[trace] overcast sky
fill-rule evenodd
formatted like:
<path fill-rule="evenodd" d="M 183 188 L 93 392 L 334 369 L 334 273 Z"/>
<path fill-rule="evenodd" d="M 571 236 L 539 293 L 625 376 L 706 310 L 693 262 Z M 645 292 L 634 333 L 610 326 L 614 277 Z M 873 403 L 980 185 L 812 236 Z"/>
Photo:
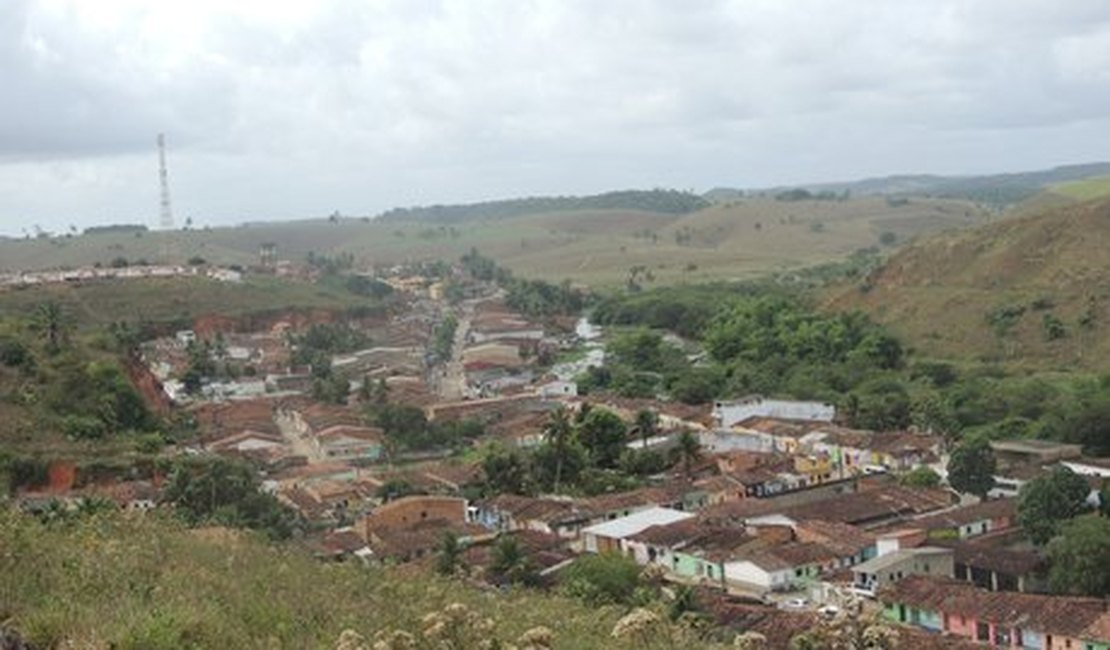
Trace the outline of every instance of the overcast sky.
<path fill-rule="evenodd" d="M 672 187 L 702 191 L 718 185 L 750 187 L 908 172 L 969 173 L 1022 170 L 1110 158 L 1110 3 L 1105 0 L 721 0 L 459 0 L 455 2 L 339 0 L 0 0 L 0 233 L 16 234 L 36 223 L 51 230 L 109 222 L 158 222 L 156 133 L 166 132 L 174 210 L 179 223 L 190 215 L 198 225 L 329 214 L 371 215 L 394 206 L 541 194 L 589 193 L 620 188 Z"/>

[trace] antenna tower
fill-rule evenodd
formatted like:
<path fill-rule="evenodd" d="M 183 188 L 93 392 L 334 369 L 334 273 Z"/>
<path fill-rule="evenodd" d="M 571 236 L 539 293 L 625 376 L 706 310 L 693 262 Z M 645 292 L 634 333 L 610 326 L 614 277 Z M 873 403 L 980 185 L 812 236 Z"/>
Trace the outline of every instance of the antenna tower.
<path fill-rule="evenodd" d="M 160 206 L 160 225 L 163 230 L 172 230 L 174 226 L 169 189 L 165 150 L 165 139 L 164 134 L 159 133 L 157 137 L 157 142 L 159 153 Z"/>

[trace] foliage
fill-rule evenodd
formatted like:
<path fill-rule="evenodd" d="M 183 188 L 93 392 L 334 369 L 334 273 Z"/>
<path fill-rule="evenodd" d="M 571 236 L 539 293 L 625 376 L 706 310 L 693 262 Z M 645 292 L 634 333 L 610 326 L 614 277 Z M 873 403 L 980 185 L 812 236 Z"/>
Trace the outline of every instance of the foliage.
<path fill-rule="evenodd" d="M 70 526 L 45 526 L 34 519 L 4 508 L 0 513 L 0 599 L 4 604 L 4 626 L 16 629 L 34 648 L 107 647 L 170 650 L 180 648 L 335 648 L 341 634 L 369 639 L 404 638 L 396 631 L 408 631 L 422 643 L 417 648 L 441 647 L 442 638 L 426 639 L 421 631 L 443 621 L 429 612 L 474 612 L 495 622 L 481 639 L 503 642 L 522 638 L 519 648 L 611 648 L 615 650 L 659 650 L 676 647 L 668 643 L 626 641 L 609 636 L 622 612 L 588 607 L 573 600 L 524 588 L 502 593 L 478 590 L 461 581 L 443 579 L 412 565 L 401 571 L 352 563 L 319 563 L 293 545 L 263 543 L 253 535 L 224 530 L 185 531 L 179 522 L 152 512 L 141 518 L 105 513 L 81 519 Z M 542 644 L 541 627 L 555 630 L 556 646 Z M 678 647 L 704 648 L 707 644 L 700 642 Z M 453 648 L 469 650 L 479 647 L 477 643 Z"/>
<path fill-rule="evenodd" d="M 488 451 L 482 463 L 488 495 L 499 494 L 526 494 L 529 488 L 528 462 L 519 451 L 505 449 L 500 446 L 495 446 Z"/>
<path fill-rule="evenodd" d="M 458 448 L 484 435 L 485 431 L 484 427 L 479 421 L 471 419 L 439 422 L 429 422 L 422 409 L 414 406 L 388 403 L 383 405 L 370 404 L 367 409 L 367 417 L 370 422 L 383 430 L 386 437 L 401 448 L 414 451 Z"/>
<path fill-rule="evenodd" d="M 612 604 L 632 605 L 643 583 L 640 568 L 634 560 L 620 553 L 613 552 L 597 554 L 587 554 L 578 558 L 560 573 L 563 592 L 581 600 L 592 606 Z"/>
<path fill-rule="evenodd" d="M 175 511 L 190 525 L 212 524 L 261 530 L 274 539 L 284 539 L 292 534 L 295 520 L 293 512 L 283 505 L 272 495 L 262 492 L 256 473 L 249 466 L 219 457 L 183 457 L 176 461 L 166 483 L 164 499 L 175 506 Z"/>
<path fill-rule="evenodd" d="M 1105 517 L 1083 516 L 1061 524 L 1058 536 L 1048 543 L 1046 551 L 1050 566 L 1049 581 L 1053 592 L 1085 595 L 1104 598 L 1110 595 L 1110 520 Z"/>
<path fill-rule="evenodd" d="M 344 283 L 347 290 L 354 294 L 368 297 L 376 299 L 383 299 L 393 294 L 393 287 L 388 284 L 377 279 L 361 275 L 350 275 Z"/>
<path fill-rule="evenodd" d="M 599 467 L 611 468 L 616 466 L 625 448 L 627 440 L 627 428 L 619 416 L 613 412 L 603 408 L 594 408 L 586 416 L 578 428 L 578 439 L 588 452 L 591 463 Z"/>
<path fill-rule="evenodd" d="M 633 190 L 618 191 L 582 197 L 535 197 L 458 205 L 439 205 L 423 207 L 395 208 L 385 212 L 379 217 L 383 222 L 409 220 L 442 221 L 459 221 L 478 218 L 498 220 L 545 212 L 609 209 L 628 209 L 671 214 L 683 214 L 695 211 L 709 206 L 709 201 L 695 194 L 673 190 L 656 189 L 647 191 Z"/>
<path fill-rule="evenodd" d="M 994 485 L 994 476 L 996 469 L 996 459 L 988 443 L 982 439 L 976 439 L 962 443 L 952 452 L 947 466 L 948 482 L 956 491 L 973 494 L 983 498 Z"/>
<path fill-rule="evenodd" d="M 1091 490 L 1086 480 L 1062 465 L 1054 467 L 1049 474 L 1037 477 L 1022 486 L 1018 496 L 1017 513 L 1017 520 L 1031 540 L 1038 545 L 1045 545 L 1056 535 L 1061 523 L 1076 516 L 1087 509 L 1086 499 Z"/>
<path fill-rule="evenodd" d="M 292 363 L 296 365 L 313 365 L 318 362 L 321 356 L 329 357 L 335 355 L 364 349 L 372 345 L 372 340 L 363 332 L 345 323 L 321 323 L 311 325 L 303 334 L 291 336 L 291 342 L 294 348 Z"/>
<path fill-rule="evenodd" d="M 440 543 L 436 559 L 436 572 L 441 575 L 448 576 L 454 575 L 460 570 L 462 562 L 461 554 L 463 550 L 458 538 L 453 532 L 446 532 L 443 537 Z"/>
<path fill-rule="evenodd" d="M 900 477 L 900 481 L 903 485 L 920 488 L 934 488 L 940 485 L 941 477 L 934 471 L 928 467 L 924 466 L 920 466 Z"/>
<path fill-rule="evenodd" d="M 444 318 L 434 329 L 430 346 L 430 350 L 435 359 L 441 362 L 446 362 L 451 358 L 455 340 L 455 335 L 458 325 L 458 318 L 453 314 L 447 314 Z"/>
<path fill-rule="evenodd" d="M 489 569 L 493 582 L 528 585 L 533 586 L 539 583 L 540 577 L 529 557 L 519 543 L 516 537 L 509 535 L 502 535 L 494 543 L 491 554 L 491 563 Z"/>

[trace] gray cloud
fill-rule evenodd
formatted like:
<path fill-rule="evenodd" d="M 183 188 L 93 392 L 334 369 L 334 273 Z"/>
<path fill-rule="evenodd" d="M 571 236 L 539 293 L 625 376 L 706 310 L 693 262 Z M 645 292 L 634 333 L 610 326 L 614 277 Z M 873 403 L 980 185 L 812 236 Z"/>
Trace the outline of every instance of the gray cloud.
<path fill-rule="evenodd" d="M 64 1 L 8 0 L 0 4 L 0 74 L 5 100 L 0 105 L 0 231 L 15 231 L 27 219 L 53 224 L 117 219 L 155 220 L 154 134 L 165 130 L 171 144 L 171 174 L 177 211 L 204 223 L 331 212 L 372 213 L 396 204 L 467 200 L 519 194 L 586 192 L 626 186 L 750 186 L 904 171 L 985 172 L 1103 158 L 1110 110 L 1110 6 L 1100 0 L 927 0 L 892 3 L 879 0 L 729 0 L 677 3 L 666 0 L 391 2 L 336 0 L 320 3 Z"/>

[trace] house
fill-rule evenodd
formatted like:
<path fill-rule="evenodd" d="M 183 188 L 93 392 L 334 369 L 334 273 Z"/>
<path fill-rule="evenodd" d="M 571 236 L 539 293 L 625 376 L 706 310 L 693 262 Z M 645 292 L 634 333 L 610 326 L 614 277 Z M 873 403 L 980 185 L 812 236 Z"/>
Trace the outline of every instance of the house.
<path fill-rule="evenodd" d="M 823 573 L 838 566 L 839 559 L 834 551 L 821 544 L 797 541 L 769 547 L 726 560 L 723 567 L 726 583 L 761 592 L 790 590 L 814 581 Z"/>
<path fill-rule="evenodd" d="M 421 495 L 402 497 L 377 508 L 359 522 L 358 530 L 364 539 L 369 539 L 375 528 L 405 528 L 427 520 L 441 520 L 454 524 L 463 524 L 467 522 L 467 509 L 466 500 L 461 498 L 442 496 Z"/>
<path fill-rule="evenodd" d="M 723 400 L 714 402 L 713 417 L 717 425 L 722 428 L 729 428 L 742 421 L 754 417 L 765 417 L 794 420 L 830 422 L 835 419 L 836 411 L 833 404 L 811 401 L 797 401 L 770 399 L 757 395 L 734 400 Z"/>
<path fill-rule="evenodd" d="M 980 588 L 994 591 L 1047 592 L 1046 561 L 1034 551 L 1020 548 L 1010 548 L 981 541 L 972 542 L 952 540 L 937 543 L 953 550 L 955 555 L 954 577 L 971 583 Z"/>
<path fill-rule="evenodd" d="M 1077 444 L 1071 444 L 1039 439 L 994 440 L 989 443 L 997 458 L 999 464 L 1015 463 L 1020 464 L 1032 463 L 1044 465 L 1061 461 L 1079 459 L 1082 455 L 1082 446 Z"/>
<path fill-rule="evenodd" d="M 1097 458 L 1087 457 L 1082 457 L 1072 460 L 1062 461 L 1061 464 L 1076 473 L 1083 476 L 1103 478 L 1103 479 L 1110 478 L 1110 457 Z"/>
<path fill-rule="evenodd" d="M 986 591 L 962 581 L 915 574 L 879 591 L 878 597 L 884 608 L 884 616 L 890 620 L 920 627 L 933 632 L 950 634 L 993 646 L 1029 648 L 1044 650 L 1076 650 L 1101 647 L 1110 644 L 1110 626 L 1106 625 L 1108 606 L 1104 599 Z"/>
<path fill-rule="evenodd" d="M 337 425 L 325 429 L 317 433 L 313 439 L 314 445 L 321 456 L 328 459 L 349 459 L 356 458 L 372 460 L 377 460 L 382 457 L 384 445 L 384 434 L 380 429 L 360 426 Z"/>
<path fill-rule="evenodd" d="M 625 539 L 652 526 L 662 525 L 693 518 L 694 514 L 668 508 L 652 507 L 632 514 L 587 527 L 582 530 L 582 535 L 585 551 L 593 553 L 612 551 L 624 551 L 623 543 Z"/>
<path fill-rule="evenodd" d="M 911 575 L 930 575 L 950 578 L 954 577 L 954 554 L 952 549 L 925 546 L 914 548 L 902 549 L 873 558 L 852 568 L 853 578 L 853 590 L 857 593 L 873 598 L 878 590 Z"/>
<path fill-rule="evenodd" d="M 490 530 L 508 532 L 528 530 L 557 535 L 565 539 L 576 539 L 585 519 L 574 503 L 568 499 L 538 498 L 509 494 L 501 494 L 480 502 L 470 509 L 470 520 L 483 526 Z"/>
<path fill-rule="evenodd" d="M 211 442 L 207 446 L 208 450 L 215 453 L 235 453 L 246 454 L 256 451 L 283 448 L 287 447 L 287 442 L 279 435 L 247 429 Z"/>
<path fill-rule="evenodd" d="M 1012 528 L 1016 521 L 1016 500 L 1008 498 L 981 501 L 977 504 L 946 510 L 913 520 L 912 525 L 916 528 L 926 531 L 929 539 L 966 539 L 996 531 Z"/>
<path fill-rule="evenodd" d="M 547 398 L 558 398 L 577 397 L 578 393 L 577 382 L 569 381 L 556 380 L 541 385 L 537 387 L 536 392 L 540 397 Z"/>

